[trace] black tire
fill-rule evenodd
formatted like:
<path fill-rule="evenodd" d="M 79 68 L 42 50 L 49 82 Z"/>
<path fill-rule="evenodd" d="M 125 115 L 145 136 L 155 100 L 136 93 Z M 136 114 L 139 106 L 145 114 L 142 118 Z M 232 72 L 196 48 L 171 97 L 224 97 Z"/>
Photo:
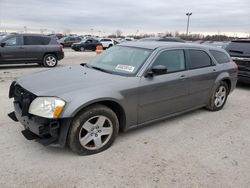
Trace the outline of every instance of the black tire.
<path fill-rule="evenodd" d="M 227 99 L 229 92 L 229 88 L 226 82 L 222 81 L 221 81 L 212 94 L 210 98 L 209 103 L 206 107 L 208 110 L 213 111 L 217 111 L 221 110 L 224 106 L 227 100 Z M 222 96 L 224 95 L 222 95 L 217 97 L 215 97 L 219 94 L 217 94 L 221 88 L 224 88 L 225 92 L 225 94 L 224 99 Z M 216 99 L 219 97 L 221 97 L 221 99 L 223 99 L 221 102 L 221 103 L 216 102 Z"/>
<path fill-rule="evenodd" d="M 109 48 L 113 46 L 111 43 L 108 47 Z"/>
<path fill-rule="evenodd" d="M 57 57 L 53 54 L 46 54 L 43 59 L 43 65 L 46 67 L 55 67 L 57 65 L 58 61 Z"/>
<path fill-rule="evenodd" d="M 80 47 L 79 51 L 84 52 L 85 50 L 85 48 L 84 47 Z"/>
<path fill-rule="evenodd" d="M 70 149 L 74 152 L 80 155 L 89 155 L 93 154 L 98 153 L 105 150 L 111 146 L 118 134 L 119 128 L 119 124 L 118 119 L 115 113 L 109 108 L 103 105 L 95 105 L 88 107 L 82 111 L 77 115 L 76 116 L 72 122 L 68 135 L 68 137 L 67 142 Z M 107 127 L 113 132 L 109 134 L 111 135 L 102 135 L 98 132 L 94 133 L 92 127 L 90 132 L 83 128 L 86 123 L 89 123 L 94 120 L 91 124 L 91 125 L 95 125 L 97 129 L 97 123 L 98 125 L 99 117 L 104 117 L 108 119 L 105 119 L 102 127 L 107 126 L 104 124 L 107 124 L 112 123 L 112 127 Z M 96 146 L 95 139 L 97 139 L 100 138 L 103 145 L 100 147 L 95 149 Z M 82 140 L 88 138 L 89 136 L 90 140 L 85 142 L 87 144 L 84 146 L 81 144 L 80 139 Z M 95 122 L 95 118 L 98 118 L 96 122 Z M 100 134 L 97 137 L 96 134 Z M 105 136 L 107 136 L 105 141 Z"/>

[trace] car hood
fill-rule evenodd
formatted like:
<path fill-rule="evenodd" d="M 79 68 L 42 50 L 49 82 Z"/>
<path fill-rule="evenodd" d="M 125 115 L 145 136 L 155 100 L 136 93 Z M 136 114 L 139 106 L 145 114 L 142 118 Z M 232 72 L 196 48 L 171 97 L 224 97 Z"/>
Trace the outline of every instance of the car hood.
<path fill-rule="evenodd" d="M 97 92 L 97 88 L 100 88 L 110 86 L 113 84 L 117 84 L 117 82 L 121 82 L 126 81 L 127 77 L 120 76 L 102 72 L 100 71 L 85 67 L 85 66 L 78 65 L 76 66 L 71 66 L 60 68 L 54 68 L 53 70 L 43 71 L 37 73 L 22 77 L 17 80 L 17 84 L 21 85 L 25 89 L 38 96 L 60 96 L 67 93 L 78 90 L 86 89 L 91 92 L 90 88 L 94 88 L 95 92 Z"/>

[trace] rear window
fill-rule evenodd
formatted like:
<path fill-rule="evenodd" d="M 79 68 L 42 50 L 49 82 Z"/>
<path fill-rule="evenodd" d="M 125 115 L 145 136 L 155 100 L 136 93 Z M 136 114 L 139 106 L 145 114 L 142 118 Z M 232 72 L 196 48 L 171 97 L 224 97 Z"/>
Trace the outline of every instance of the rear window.
<path fill-rule="evenodd" d="M 51 39 L 50 37 L 34 36 L 24 36 L 24 45 L 48 45 Z"/>
<path fill-rule="evenodd" d="M 112 40 L 110 39 L 102 39 L 99 41 L 106 42 L 110 42 Z"/>
<path fill-rule="evenodd" d="M 219 64 L 227 63 L 231 61 L 230 60 L 228 56 L 223 52 L 214 50 L 210 50 L 210 52 Z"/>
<path fill-rule="evenodd" d="M 189 68 L 192 69 L 200 68 L 205 67 L 211 66 L 212 62 L 210 56 L 205 52 L 201 50 L 188 50 L 189 52 L 189 57 L 190 59 L 189 64 Z"/>
<path fill-rule="evenodd" d="M 250 41 L 233 41 L 231 42 L 230 42 L 228 46 L 227 45 L 226 49 L 229 53 L 244 54 L 250 54 Z"/>

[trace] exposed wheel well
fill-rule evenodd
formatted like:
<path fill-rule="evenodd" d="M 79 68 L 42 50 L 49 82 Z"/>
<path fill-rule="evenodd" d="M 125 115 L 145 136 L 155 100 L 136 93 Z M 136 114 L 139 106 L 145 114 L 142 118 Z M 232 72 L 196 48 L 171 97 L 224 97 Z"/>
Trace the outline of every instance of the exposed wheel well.
<path fill-rule="evenodd" d="M 108 101 L 102 101 L 94 103 L 91 104 L 85 107 L 78 112 L 79 113 L 87 107 L 97 104 L 100 104 L 106 106 L 114 111 L 118 119 L 119 123 L 119 130 L 122 131 L 123 131 L 126 125 L 126 117 L 124 109 L 121 106 L 121 105 L 116 102 L 107 100 Z"/>
<path fill-rule="evenodd" d="M 228 87 L 230 93 L 231 89 L 231 83 L 230 79 L 223 79 L 222 81 L 226 83 Z"/>

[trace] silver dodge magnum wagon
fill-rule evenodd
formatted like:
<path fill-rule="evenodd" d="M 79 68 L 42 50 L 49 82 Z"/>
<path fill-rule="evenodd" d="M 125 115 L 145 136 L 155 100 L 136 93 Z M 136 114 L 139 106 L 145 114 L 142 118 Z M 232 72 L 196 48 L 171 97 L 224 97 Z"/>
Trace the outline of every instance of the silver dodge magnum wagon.
<path fill-rule="evenodd" d="M 230 57 L 224 50 L 214 47 L 181 43 L 153 42 L 132 42 L 120 44 L 109 49 L 88 63 L 75 66 L 71 66 L 45 71 L 22 77 L 13 82 L 10 87 L 9 97 L 14 99 L 14 112 L 8 114 L 14 121 L 18 121 L 24 125 L 23 135 L 30 140 L 34 139 L 44 145 L 56 144 L 62 146 L 68 145 L 72 151 L 82 155 L 92 154 L 100 152 L 111 146 L 119 131 L 126 131 L 135 127 L 157 121 L 193 110 L 204 107 L 212 111 L 216 111 L 222 109 L 230 92 L 234 90 L 237 80 L 237 67 Z"/>

